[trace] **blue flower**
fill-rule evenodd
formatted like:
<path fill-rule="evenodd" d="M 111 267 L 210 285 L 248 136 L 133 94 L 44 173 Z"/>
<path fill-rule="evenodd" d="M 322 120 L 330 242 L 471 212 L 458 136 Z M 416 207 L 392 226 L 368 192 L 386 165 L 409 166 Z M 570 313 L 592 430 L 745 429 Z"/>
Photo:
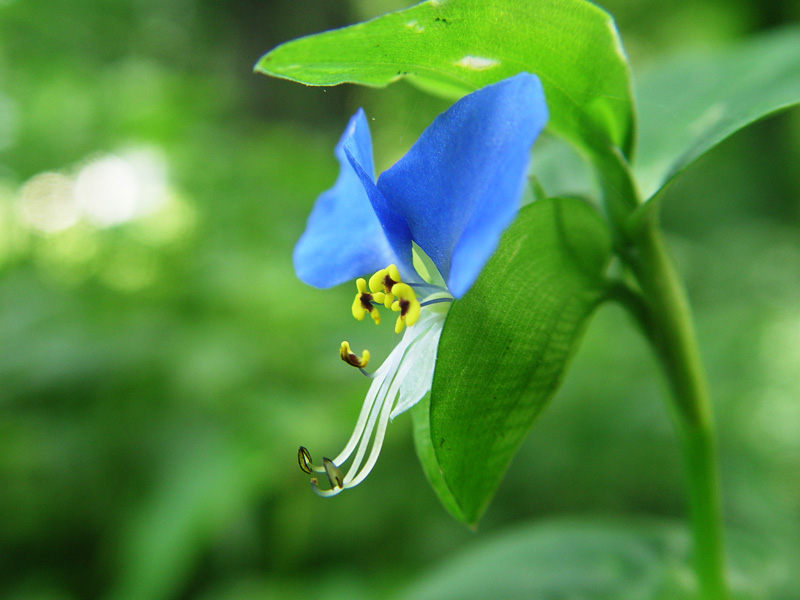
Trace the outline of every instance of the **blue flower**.
<path fill-rule="evenodd" d="M 342 453 L 334 460 L 324 459 L 322 466 L 314 465 L 308 451 L 301 447 L 298 458 L 303 471 L 326 473 L 332 489 L 320 490 L 312 478 L 315 492 L 330 496 L 361 482 L 375 464 L 389 419 L 413 406 L 430 388 L 439 337 L 450 302 L 468 291 L 499 242 L 500 235 L 515 217 L 526 179 L 531 147 L 547 120 L 547 111 L 540 82 L 535 75 L 522 73 L 467 95 L 434 120 L 404 157 L 375 180 L 370 133 L 364 112 L 360 109 L 351 119 L 335 151 L 341 168 L 335 185 L 319 197 L 293 255 L 298 278 L 311 285 L 324 288 L 375 273 L 369 280 L 357 279 L 358 291 L 351 310 L 357 319 L 369 314 L 380 323 L 380 304 L 399 313 L 395 329 L 408 328 L 401 341 L 375 373 L 353 436 Z M 344 342 L 341 351 L 342 359 L 363 370 L 370 356 L 357 357 Z M 355 451 L 355 456 L 345 476 L 340 467 Z"/>

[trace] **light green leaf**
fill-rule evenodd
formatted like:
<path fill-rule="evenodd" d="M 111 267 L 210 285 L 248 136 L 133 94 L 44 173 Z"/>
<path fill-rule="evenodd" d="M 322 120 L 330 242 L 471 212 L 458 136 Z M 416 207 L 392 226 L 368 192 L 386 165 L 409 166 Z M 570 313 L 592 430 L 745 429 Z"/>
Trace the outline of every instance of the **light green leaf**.
<path fill-rule="evenodd" d="M 699 157 L 729 136 L 750 123 L 800 102 L 800 27 L 794 26 L 766 34 L 729 48 L 705 53 L 696 52 L 666 61 L 642 76 L 636 89 L 640 114 L 639 149 L 635 171 L 645 197 L 654 196 L 674 177 Z"/>
<path fill-rule="evenodd" d="M 697 600 L 697 581 L 691 565 L 691 541 L 684 523 L 663 519 L 631 520 L 561 519 L 515 526 L 513 530 L 486 538 L 476 538 L 466 549 L 432 568 L 427 575 L 412 584 L 398 597 L 402 600 L 482 600 L 488 598 L 508 600 L 550 600 L 556 598 L 590 600 Z M 792 599 L 796 597 L 794 554 L 769 541 L 770 537 L 729 530 L 726 534 L 729 552 L 728 569 L 732 600 Z"/>
<path fill-rule="evenodd" d="M 611 15 L 585 0 L 491 0 L 430 0 L 405 10 L 388 14 L 368 22 L 295 40 L 277 47 L 260 59 L 255 70 L 270 75 L 313 85 L 333 85 L 349 82 L 381 87 L 403 77 L 431 92 L 455 98 L 524 70 L 538 75 L 542 81 L 550 113 L 550 128 L 594 154 L 612 145 L 629 154 L 634 136 L 634 119 L 629 67 Z"/>
<path fill-rule="evenodd" d="M 234 443 L 201 430 L 191 430 L 195 444 L 191 452 L 175 453 L 172 461 L 163 465 L 164 477 L 158 488 L 130 519 L 126 519 L 122 537 L 119 579 L 109 597 L 124 600 L 154 600 L 176 596 L 190 574 L 204 545 L 226 527 L 261 488 L 267 475 L 263 464 L 244 454 L 243 450 Z"/>
<path fill-rule="evenodd" d="M 442 481 L 431 481 L 445 506 L 460 520 L 474 525 L 487 505 L 525 434 L 556 390 L 590 316 L 605 292 L 603 273 L 611 252 L 608 226 L 591 206 L 576 199 L 545 199 L 525 207 L 503 237 L 500 246 L 468 293 L 453 304 L 442 332 L 430 400 L 430 430 L 424 444 L 433 445 L 433 456 L 422 457 L 426 473 L 440 473 Z"/>
<path fill-rule="evenodd" d="M 474 600 L 490 598 L 541 600 L 557 598 L 579 598 L 583 600 L 687 600 L 692 597 L 693 574 L 686 560 L 688 541 L 681 528 L 659 523 L 636 524 L 621 522 L 563 520 L 529 525 L 475 543 L 465 551 L 440 565 L 427 576 L 408 589 L 401 597 L 416 600 Z"/>

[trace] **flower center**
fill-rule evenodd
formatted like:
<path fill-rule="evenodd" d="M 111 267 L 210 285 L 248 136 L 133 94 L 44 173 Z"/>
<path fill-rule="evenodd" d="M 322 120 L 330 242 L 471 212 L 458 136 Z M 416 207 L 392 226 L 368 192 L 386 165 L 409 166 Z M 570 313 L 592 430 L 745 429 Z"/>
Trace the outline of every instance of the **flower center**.
<path fill-rule="evenodd" d="M 376 324 L 380 324 L 380 304 L 398 314 L 394 330 L 400 334 L 404 328 L 411 328 L 377 371 L 368 374 L 364 369 L 371 358 L 368 349 L 359 356 L 352 351 L 349 342 L 343 341 L 340 347 L 340 358 L 371 378 L 372 382 L 354 432 L 344 450 L 333 460 L 323 458 L 321 465 L 313 463 L 309 451 L 301 446 L 298 451 L 298 465 L 307 474 L 324 473 L 328 480 L 329 489 L 320 489 L 317 476 L 311 478 L 312 488 L 319 496 L 331 496 L 356 485 L 364 479 L 374 465 L 381 447 L 387 425 L 401 391 L 401 385 L 410 370 L 409 363 L 417 350 L 425 345 L 424 339 L 440 330 L 446 308 L 432 307 L 421 320 L 422 307 L 452 301 L 453 297 L 446 288 L 428 283 L 404 283 L 395 264 L 372 274 L 368 282 L 362 277 L 356 281 L 357 292 L 352 305 L 352 315 L 362 321 L 368 312 Z M 339 467 L 348 460 L 353 460 L 345 475 Z M 434 334 L 433 343 L 438 343 L 438 334 Z M 418 292 L 423 296 L 422 302 L 418 298 Z"/>
<path fill-rule="evenodd" d="M 356 319 L 362 320 L 368 312 L 376 324 L 380 324 L 380 314 L 376 307 L 380 303 L 395 312 L 400 312 L 395 325 L 395 333 L 401 333 L 404 327 L 414 326 L 419 317 L 421 306 L 416 294 L 409 284 L 402 282 L 400 274 L 396 265 L 392 264 L 387 267 L 378 271 L 370 277 L 368 286 L 365 278 L 360 278 L 356 281 L 357 291 L 352 307 L 352 313 Z"/>

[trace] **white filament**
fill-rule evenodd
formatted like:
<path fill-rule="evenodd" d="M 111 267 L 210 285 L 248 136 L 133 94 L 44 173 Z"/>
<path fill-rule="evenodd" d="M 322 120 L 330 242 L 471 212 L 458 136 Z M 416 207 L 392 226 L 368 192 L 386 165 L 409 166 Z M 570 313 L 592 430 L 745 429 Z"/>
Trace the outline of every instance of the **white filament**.
<path fill-rule="evenodd" d="M 437 348 L 445 317 L 444 313 L 424 311 L 418 322 L 407 330 L 403 338 L 376 372 L 359 415 L 355 428 L 346 446 L 333 462 L 338 466 L 347 461 L 355 449 L 356 454 L 344 478 L 342 487 L 334 487 L 328 490 L 320 490 L 312 479 L 312 487 L 318 495 L 327 497 L 335 495 L 362 482 L 372 470 L 379 457 L 389 420 L 412 407 L 430 390 Z M 314 471 L 321 472 L 325 470 L 314 467 Z"/>

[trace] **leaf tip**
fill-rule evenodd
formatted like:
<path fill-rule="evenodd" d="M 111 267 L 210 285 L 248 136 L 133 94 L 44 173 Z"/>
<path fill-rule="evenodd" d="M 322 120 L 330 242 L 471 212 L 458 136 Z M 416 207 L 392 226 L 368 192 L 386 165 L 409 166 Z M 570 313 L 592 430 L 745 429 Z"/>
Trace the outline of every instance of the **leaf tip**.
<path fill-rule="evenodd" d="M 268 75 L 271 73 L 267 67 L 266 64 L 272 60 L 270 51 L 260 57 L 254 65 L 252 70 L 257 73 Z"/>

